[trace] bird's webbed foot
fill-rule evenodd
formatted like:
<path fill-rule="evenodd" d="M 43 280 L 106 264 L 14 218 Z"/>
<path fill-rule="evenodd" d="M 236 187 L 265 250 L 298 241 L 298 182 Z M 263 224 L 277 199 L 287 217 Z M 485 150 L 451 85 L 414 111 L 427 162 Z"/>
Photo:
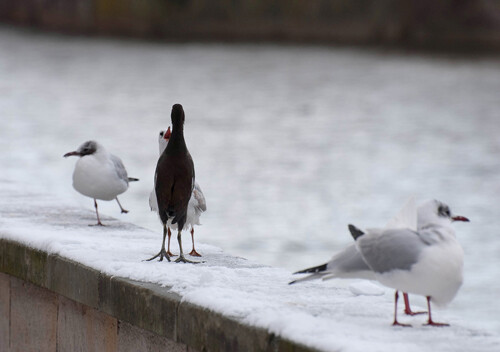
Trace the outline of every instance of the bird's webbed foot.
<path fill-rule="evenodd" d="M 201 254 L 200 254 L 193 248 L 191 252 L 190 251 L 189 255 L 197 257 L 201 257 Z"/>
<path fill-rule="evenodd" d="M 413 327 L 412 326 L 411 324 L 407 324 L 401 323 L 397 321 L 394 321 L 392 325 L 393 326 L 409 327 Z"/>
<path fill-rule="evenodd" d="M 95 226 L 100 226 L 104 227 L 107 226 L 103 224 L 103 223 L 99 221 L 95 224 L 89 224 L 88 226 L 92 227 Z"/>
<path fill-rule="evenodd" d="M 449 324 L 445 323 L 441 323 L 435 322 L 431 320 L 429 321 L 425 324 L 424 325 L 424 326 L 428 326 L 445 327 L 450 326 Z"/>

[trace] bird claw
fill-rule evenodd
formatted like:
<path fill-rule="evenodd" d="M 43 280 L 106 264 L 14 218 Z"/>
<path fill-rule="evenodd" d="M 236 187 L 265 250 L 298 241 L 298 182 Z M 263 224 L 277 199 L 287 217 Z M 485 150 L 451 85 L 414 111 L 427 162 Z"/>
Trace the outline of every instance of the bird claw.
<path fill-rule="evenodd" d="M 197 257 L 201 257 L 201 253 L 200 255 L 194 248 L 189 254 L 189 255 Z"/>
<path fill-rule="evenodd" d="M 121 213 L 127 213 L 130 211 L 123 209 L 122 208 Z"/>
<path fill-rule="evenodd" d="M 99 221 L 98 223 L 94 224 L 89 224 L 88 226 L 92 227 L 96 226 L 100 226 L 104 227 L 107 226 L 103 224 Z"/>
<path fill-rule="evenodd" d="M 412 327 L 412 325 L 410 324 L 398 323 L 400 322 L 396 321 L 391 325 L 394 326 L 408 327 Z"/>
<path fill-rule="evenodd" d="M 151 261 L 158 257 L 160 257 L 159 262 L 163 261 L 163 258 L 166 258 L 170 263 L 170 257 L 167 252 L 163 249 L 158 253 L 158 254 L 149 259 L 144 260 L 147 261 Z"/>
<path fill-rule="evenodd" d="M 182 255 L 174 261 L 177 263 L 181 262 L 185 263 L 198 264 L 202 262 L 192 261 L 187 259 Z"/>
<path fill-rule="evenodd" d="M 169 251 L 165 252 L 167 253 L 169 257 L 178 256 Z"/>

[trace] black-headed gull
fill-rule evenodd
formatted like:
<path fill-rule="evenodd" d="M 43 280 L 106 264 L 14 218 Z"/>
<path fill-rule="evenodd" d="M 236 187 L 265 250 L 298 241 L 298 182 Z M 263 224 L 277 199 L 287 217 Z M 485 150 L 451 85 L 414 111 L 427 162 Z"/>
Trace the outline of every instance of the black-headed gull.
<path fill-rule="evenodd" d="M 427 325 L 438 326 L 445 326 L 449 324 L 436 323 L 432 320 L 431 309 L 431 302 L 440 305 L 448 304 L 455 296 L 462 284 L 463 278 L 463 250 L 456 238 L 454 229 L 450 226 L 453 221 L 470 221 L 466 218 L 461 216 L 453 216 L 448 206 L 441 202 L 433 200 L 421 205 L 418 214 L 419 221 L 422 225 L 418 231 L 403 228 L 361 230 L 350 224 L 349 229 L 356 242 L 356 246 L 363 259 L 374 273 L 375 279 L 384 285 L 395 289 L 395 308 L 393 325 L 408 326 L 397 321 L 397 313 L 398 291 L 425 296 L 428 304 L 428 320 Z"/>
<path fill-rule="evenodd" d="M 290 284 L 306 281 L 319 279 L 326 280 L 337 278 L 352 278 L 372 280 L 376 280 L 375 274 L 367 264 L 357 248 L 355 242 L 341 251 L 335 254 L 329 262 L 320 265 L 295 272 L 294 274 L 311 274 L 307 276 L 291 282 Z M 428 222 L 432 220 L 427 217 L 428 212 L 429 202 L 423 204 L 416 210 L 415 200 L 412 196 L 394 218 L 389 221 L 384 229 L 407 228 L 415 231 L 427 225 Z M 409 300 L 407 293 L 403 293 L 405 305 L 404 313 L 408 315 L 413 315 L 425 313 L 426 312 L 415 312 L 411 310 Z M 455 221 L 464 219 L 461 217 L 455 217 Z"/>
<path fill-rule="evenodd" d="M 167 225 L 171 220 L 171 224 L 177 224 L 178 228 L 178 239 L 180 254 L 176 262 L 192 262 L 184 257 L 182 247 L 181 232 L 186 222 L 188 206 L 189 201 L 194 188 L 195 178 L 195 172 L 193 160 L 187 148 L 184 138 L 184 126 L 185 116 L 183 108 L 179 103 L 172 106 L 171 118 L 173 129 L 169 142 L 165 150 L 161 155 L 158 161 L 155 174 L 155 190 L 158 208 L 158 213 L 163 225 L 163 239 L 161 249 L 159 253 L 148 260 L 152 260 L 160 256 L 160 262 L 165 258 L 170 262 L 170 257 L 165 248 L 165 239 L 167 235 Z"/>
<path fill-rule="evenodd" d="M 95 141 L 86 141 L 77 150 L 65 154 L 64 157 L 73 156 L 78 156 L 80 157 L 76 163 L 73 175 L 73 187 L 80 193 L 94 199 L 94 203 L 97 219 L 96 225 L 103 226 L 100 220 L 98 212 L 97 199 L 109 201 L 115 199 L 120 207 L 122 213 L 129 212 L 122 207 L 117 197 L 128 189 L 129 182 L 134 181 L 138 181 L 138 179 L 128 177 L 127 172 L 120 158 L 110 153 L 101 145 Z"/>
<path fill-rule="evenodd" d="M 355 244 L 353 243 L 341 251 L 335 254 L 329 262 L 316 266 L 295 272 L 294 274 L 309 274 L 311 275 L 290 282 L 290 284 L 306 281 L 320 279 L 325 280 L 337 278 L 353 278 L 360 279 L 375 280 L 374 272 L 370 268 L 363 259 Z M 417 216 L 415 198 L 411 197 L 400 210 L 397 215 L 388 222 L 385 228 L 408 228 L 417 231 Z M 415 315 L 424 313 L 426 312 L 413 312 L 410 307 L 408 295 L 404 293 L 405 308 L 404 312 L 408 315 Z"/>
<path fill-rule="evenodd" d="M 192 250 L 189 255 L 201 257 L 201 255 L 196 251 L 194 241 L 194 225 L 201 225 L 200 220 L 201 214 L 206 211 L 206 200 L 199 184 L 195 182 L 194 188 L 188 204 L 187 216 L 184 231 L 190 225 L 191 229 L 192 245 Z M 159 154 L 161 155 L 167 146 L 171 135 L 170 127 L 165 131 L 160 131 L 158 139 L 159 145 Z M 153 189 L 150 194 L 149 199 L 149 204 L 152 211 L 158 212 L 158 208 L 155 190 Z M 170 220 L 167 225 L 168 227 L 168 236 L 167 253 L 169 256 L 173 256 L 170 249 L 171 228 L 177 231 L 177 224 L 172 224 Z"/>

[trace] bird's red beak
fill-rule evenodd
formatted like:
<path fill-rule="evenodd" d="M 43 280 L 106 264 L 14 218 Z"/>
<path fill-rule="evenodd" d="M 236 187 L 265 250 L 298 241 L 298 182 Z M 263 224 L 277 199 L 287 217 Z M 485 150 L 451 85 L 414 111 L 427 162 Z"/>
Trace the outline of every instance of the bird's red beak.
<path fill-rule="evenodd" d="M 171 132 L 170 125 L 165 133 L 163 138 L 166 140 L 169 140 L 171 136 Z"/>
<path fill-rule="evenodd" d="M 469 222 L 471 221 L 467 218 L 463 216 L 453 216 L 452 219 L 454 221 L 458 221 Z"/>
<path fill-rule="evenodd" d="M 73 152 L 69 152 L 63 155 L 65 156 L 62 157 L 75 156 L 81 156 L 81 154 L 80 153 L 76 151 L 71 151 Z"/>

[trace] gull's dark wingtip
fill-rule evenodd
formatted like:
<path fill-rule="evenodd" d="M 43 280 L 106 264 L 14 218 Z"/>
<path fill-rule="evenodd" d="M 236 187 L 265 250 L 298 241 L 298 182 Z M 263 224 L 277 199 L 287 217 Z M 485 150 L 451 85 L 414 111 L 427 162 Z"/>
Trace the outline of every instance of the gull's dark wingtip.
<path fill-rule="evenodd" d="M 327 268 L 327 264 L 329 263 L 325 263 L 325 264 L 301 270 L 293 273 L 294 275 L 296 274 L 315 273 L 321 272 L 326 270 Z"/>

